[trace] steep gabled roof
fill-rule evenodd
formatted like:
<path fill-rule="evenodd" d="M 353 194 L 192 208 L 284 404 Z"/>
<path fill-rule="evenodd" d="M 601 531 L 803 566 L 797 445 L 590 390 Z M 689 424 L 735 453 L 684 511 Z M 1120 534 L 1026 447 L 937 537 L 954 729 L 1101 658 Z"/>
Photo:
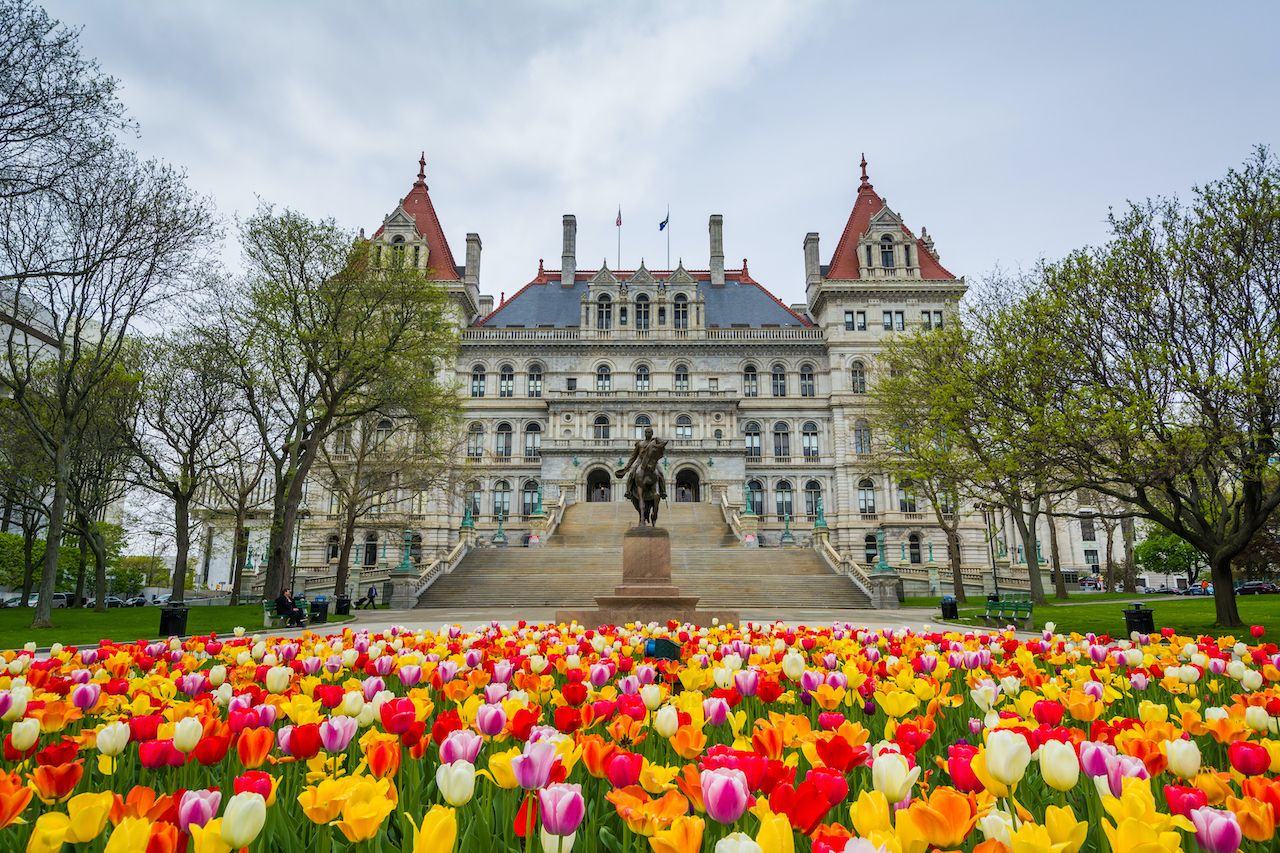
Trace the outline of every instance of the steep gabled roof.
<path fill-rule="evenodd" d="M 425 179 L 425 151 L 419 161 L 420 167 L 416 181 L 399 206 L 413 219 L 417 232 L 425 239 L 428 247 L 428 262 L 433 280 L 448 281 L 460 281 L 461 277 L 430 197 Z M 373 235 L 376 239 L 384 231 L 381 225 Z"/>
<path fill-rule="evenodd" d="M 864 155 L 861 161 L 861 180 L 853 208 L 825 273 L 825 278 L 832 280 L 855 280 L 860 278 L 860 260 L 858 254 L 858 242 L 868 230 L 873 217 L 885 207 L 884 202 L 876 192 L 867 175 L 867 162 Z M 915 243 L 921 278 L 927 280 L 954 280 L 955 276 L 943 267 L 924 241 L 916 237 L 906 226 L 901 225 L 903 233 Z"/>

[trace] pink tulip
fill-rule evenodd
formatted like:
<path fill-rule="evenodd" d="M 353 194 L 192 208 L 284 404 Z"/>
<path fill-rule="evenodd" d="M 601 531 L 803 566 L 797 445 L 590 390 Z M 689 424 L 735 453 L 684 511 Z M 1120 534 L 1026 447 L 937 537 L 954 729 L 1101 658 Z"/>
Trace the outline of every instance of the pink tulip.
<path fill-rule="evenodd" d="M 394 667 L 395 662 L 394 658 L 384 655 L 369 662 L 377 676 L 385 676 L 389 675 Z"/>
<path fill-rule="evenodd" d="M 204 827 L 218 812 L 221 802 L 222 795 L 220 790 L 215 789 L 205 790 L 198 789 L 186 791 L 181 799 L 178 810 L 178 820 L 181 831 L 189 833 L 192 826 Z"/>
<path fill-rule="evenodd" d="M 1206 806 L 1193 809 L 1190 813 L 1190 818 L 1196 829 L 1196 839 L 1199 846 L 1209 853 L 1236 853 L 1242 841 L 1242 832 L 1236 817 L 1232 812 Z"/>
<path fill-rule="evenodd" d="M 491 704 L 499 702 L 510 692 L 506 684 L 498 683 L 492 683 L 485 686 L 483 691 L 485 702 Z"/>
<path fill-rule="evenodd" d="M 758 689 L 759 677 L 758 673 L 753 670 L 743 670 L 734 673 L 734 684 L 738 693 L 745 697 L 750 697 L 755 695 Z"/>
<path fill-rule="evenodd" d="M 451 661 L 445 661 L 440 663 L 437 669 L 441 682 L 446 683 L 452 681 L 456 676 L 459 670 L 458 665 Z"/>
<path fill-rule="evenodd" d="M 503 659 L 495 662 L 493 672 L 493 681 L 500 683 L 505 683 L 510 680 L 513 670 L 513 665 L 511 661 Z"/>
<path fill-rule="evenodd" d="M 355 718 L 346 716 L 333 716 L 320 724 L 319 732 L 322 745 L 327 752 L 336 753 L 345 751 L 353 738 L 358 728 L 358 722 Z"/>
<path fill-rule="evenodd" d="M 73 705 L 82 711 L 87 711 L 96 705 L 101 695 L 101 685 L 96 683 L 76 685 L 71 694 L 71 698 Z"/>
<path fill-rule="evenodd" d="M 324 667 L 327 673 L 336 674 L 342 670 L 343 666 L 342 658 L 337 655 L 331 655 L 325 660 Z"/>
<path fill-rule="evenodd" d="M 629 695 L 633 695 L 639 692 L 641 685 L 639 679 L 634 675 L 627 675 L 620 679 L 617 686 L 620 693 Z"/>
<path fill-rule="evenodd" d="M 746 811 L 749 799 L 749 787 L 744 771 L 728 768 L 702 770 L 700 779 L 702 796 L 708 816 L 722 824 L 729 825 L 737 821 Z"/>
<path fill-rule="evenodd" d="M 407 687 L 412 687 L 420 682 L 422 675 L 422 667 L 414 665 L 405 665 L 400 668 L 397 674 L 402 686 Z"/>
<path fill-rule="evenodd" d="M 525 791 L 541 788 L 547 784 L 557 757 L 555 744 L 547 741 L 526 743 L 523 754 L 512 759 L 512 769 L 517 782 Z"/>
<path fill-rule="evenodd" d="M 496 704 L 487 704 L 478 707 L 476 717 L 476 727 L 481 734 L 490 737 L 494 737 L 502 732 L 507 722 L 507 717 L 503 708 Z"/>
<path fill-rule="evenodd" d="M 708 725 L 712 725 L 717 726 L 722 725 L 726 722 L 728 717 L 729 707 L 725 699 L 718 697 L 713 697 L 703 700 L 703 713 Z"/>
<path fill-rule="evenodd" d="M 1107 775 L 1108 759 L 1116 755 L 1115 749 L 1110 745 L 1086 741 L 1080 744 L 1079 752 L 1082 770 L 1090 777 L 1097 777 Z"/>
<path fill-rule="evenodd" d="M 606 766 L 606 777 L 615 788 L 624 788 L 638 783 L 644 762 L 643 756 L 635 753 L 620 751 L 610 758 Z"/>
<path fill-rule="evenodd" d="M 585 804 L 580 785 L 560 783 L 547 786 L 538 792 L 541 822 L 544 829 L 550 834 L 558 836 L 566 836 L 574 834 L 585 817 Z"/>
<path fill-rule="evenodd" d="M 612 675 L 610 668 L 606 665 L 602 664 L 594 664 L 590 666 L 589 674 L 589 678 L 592 685 L 598 688 L 603 686 L 608 683 Z"/>
<path fill-rule="evenodd" d="M 823 675 L 816 671 L 806 670 L 802 673 L 800 681 L 801 687 L 804 692 L 814 692 L 824 681 Z"/>
<path fill-rule="evenodd" d="M 316 674 L 320 669 L 322 665 L 321 659 L 316 656 L 309 656 L 301 661 L 301 666 L 304 674 L 311 676 Z"/>
<path fill-rule="evenodd" d="M 1149 685 L 1149 678 L 1145 673 L 1137 672 L 1130 675 L 1131 686 L 1136 690 L 1141 691 L 1145 691 Z"/>
<path fill-rule="evenodd" d="M 362 683 L 363 694 L 365 701 L 371 701 L 375 695 L 385 689 L 385 683 L 382 678 L 375 676 L 371 676 L 364 679 Z"/>
<path fill-rule="evenodd" d="M 480 736 L 467 729 L 458 729 L 449 733 L 440 744 L 440 759 L 442 764 L 451 764 L 457 761 L 462 760 L 474 765 L 483 741 Z"/>
<path fill-rule="evenodd" d="M 656 671 L 654 667 L 648 664 L 642 664 L 636 667 L 635 673 L 637 677 L 642 685 L 654 683 L 656 676 Z"/>
<path fill-rule="evenodd" d="M 477 649 L 469 649 L 464 656 L 464 661 L 467 668 L 474 669 L 480 666 L 483 661 L 483 652 Z"/>

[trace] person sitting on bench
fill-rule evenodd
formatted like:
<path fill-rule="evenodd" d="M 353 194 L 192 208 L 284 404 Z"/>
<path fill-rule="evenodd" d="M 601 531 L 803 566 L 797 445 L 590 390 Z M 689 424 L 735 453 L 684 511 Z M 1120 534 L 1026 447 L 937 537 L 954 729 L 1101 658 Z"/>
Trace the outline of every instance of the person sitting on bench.
<path fill-rule="evenodd" d="M 289 589 L 285 588 L 275 602 L 277 614 L 285 618 L 286 622 L 292 627 L 303 627 L 305 623 L 305 615 L 302 609 L 298 607 Z"/>

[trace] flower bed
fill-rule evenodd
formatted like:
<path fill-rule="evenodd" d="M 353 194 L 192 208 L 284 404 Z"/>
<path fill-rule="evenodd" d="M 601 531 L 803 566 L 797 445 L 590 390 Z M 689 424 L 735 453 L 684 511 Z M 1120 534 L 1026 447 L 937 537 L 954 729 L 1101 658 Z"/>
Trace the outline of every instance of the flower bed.
<path fill-rule="evenodd" d="M 4 736 L 0 783 L 0 850 L 212 851 L 345 850 L 454 851 L 789 851 L 1042 853 L 1272 850 L 1280 802 L 1280 655 L 1274 645 L 1168 635 L 1125 641 L 1053 634 L 1022 641 L 1011 634 L 866 632 L 846 624 L 825 628 L 648 626 L 601 630 L 523 624 L 430 632 L 391 631 L 270 640 L 237 637 L 55 649 L 49 659 L 7 651 L 0 689 Z M 651 657 L 658 637 L 675 641 L 679 661 Z"/>

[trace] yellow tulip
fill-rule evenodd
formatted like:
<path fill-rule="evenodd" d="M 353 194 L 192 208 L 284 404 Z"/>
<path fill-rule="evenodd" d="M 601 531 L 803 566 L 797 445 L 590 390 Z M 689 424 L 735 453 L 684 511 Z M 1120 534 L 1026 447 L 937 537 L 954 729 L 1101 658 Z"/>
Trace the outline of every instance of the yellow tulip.
<path fill-rule="evenodd" d="M 767 818 L 762 818 L 760 830 L 756 837 L 756 842 L 760 847 L 763 853 L 795 853 L 794 837 L 791 825 L 786 815 L 770 814 Z"/>
<path fill-rule="evenodd" d="M 1040 769 L 1045 782 L 1055 790 L 1065 792 L 1073 789 L 1078 782 L 1080 771 L 1080 761 L 1072 744 L 1049 740 L 1040 747 L 1039 754 Z"/>
<path fill-rule="evenodd" d="M 366 791 L 375 789 L 373 785 L 362 785 L 355 788 L 349 795 L 341 810 L 342 818 L 336 824 L 348 841 L 353 843 L 368 840 L 377 835 L 385 819 L 396 807 L 395 801 L 382 797 L 362 795 Z"/>
<path fill-rule="evenodd" d="M 850 807 L 851 820 L 859 836 L 869 836 L 875 832 L 892 831 L 892 825 L 890 820 L 889 803 L 884 793 L 877 790 L 864 790 L 859 793 L 857 800 Z"/>
<path fill-rule="evenodd" d="M 519 747 L 514 747 L 504 752 L 490 754 L 486 771 L 479 771 L 477 775 L 483 776 L 501 788 L 510 790 L 519 787 L 512 766 L 512 760 L 523 753 Z"/>
<path fill-rule="evenodd" d="M 675 787 L 674 779 L 682 770 L 678 767 L 672 767 L 656 764 L 645 760 L 641 772 L 639 780 L 640 784 L 648 793 L 656 795 L 662 793 Z"/>
<path fill-rule="evenodd" d="M 67 803 L 70 823 L 66 835 L 66 843 L 84 843 L 94 840 L 102 833 L 114 801 L 113 792 L 106 791 L 99 793 L 85 793 L 74 796 Z"/>
<path fill-rule="evenodd" d="M 1078 853 L 1086 841 L 1089 824 L 1085 821 L 1078 821 L 1074 813 L 1069 807 L 1049 806 L 1046 812 L 1044 825 L 1054 845 L 1062 845 L 1055 848 L 1056 853 Z"/>
<path fill-rule="evenodd" d="M 246 847 L 253 842 L 261 831 L 266 819 L 266 802 L 259 793 L 245 792 L 233 795 L 225 806 L 223 815 L 224 821 L 220 833 L 227 844 L 234 848 Z"/>
<path fill-rule="evenodd" d="M 876 692 L 875 699 L 877 706 L 890 716 L 896 718 L 905 716 L 918 708 L 920 701 L 912 692 L 896 691 L 889 693 Z"/>
<path fill-rule="evenodd" d="M 676 817 L 669 828 L 657 831 L 649 841 L 654 853 L 700 853 L 705 822 L 697 816 Z"/>
<path fill-rule="evenodd" d="M 59 853 L 62 849 L 70 827 L 70 819 L 66 814 L 59 812 L 49 812 L 42 815 L 37 819 L 28 842 L 27 853 Z"/>
<path fill-rule="evenodd" d="M 922 798 L 912 803 L 909 811 L 913 821 L 929 844 L 942 848 L 959 847 L 977 822 L 977 814 L 969 798 L 949 788 L 935 788 L 927 799 Z M 899 813 L 899 824 L 901 824 L 901 813 Z"/>
<path fill-rule="evenodd" d="M 135 817 L 125 817 L 115 828 L 110 835 L 104 853 L 132 853 L 139 850 L 145 850 L 148 846 L 152 823 L 145 818 Z"/>
<path fill-rule="evenodd" d="M 326 778 L 313 785 L 306 788 L 298 795 L 298 800 L 306 816 L 313 822 L 319 825 L 327 824 L 337 819 L 345 802 L 354 780 L 350 777 L 336 779 Z"/>
<path fill-rule="evenodd" d="M 1125 851 L 1125 853 L 1179 853 L 1182 849 L 1181 836 L 1175 831 L 1160 831 L 1137 819 L 1127 818 L 1117 826 L 1103 820 L 1103 827 L 1113 851 Z"/>
<path fill-rule="evenodd" d="M 221 835 L 222 819 L 218 818 L 211 821 L 203 827 L 192 824 L 189 830 L 192 838 L 192 853 L 229 853 L 234 849 Z"/>
<path fill-rule="evenodd" d="M 457 835 L 456 811 L 452 808 L 437 805 L 424 815 L 420 826 L 410 817 L 409 819 L 414 828 L 412 853 L 451 853 L 456 843 Z"/>

